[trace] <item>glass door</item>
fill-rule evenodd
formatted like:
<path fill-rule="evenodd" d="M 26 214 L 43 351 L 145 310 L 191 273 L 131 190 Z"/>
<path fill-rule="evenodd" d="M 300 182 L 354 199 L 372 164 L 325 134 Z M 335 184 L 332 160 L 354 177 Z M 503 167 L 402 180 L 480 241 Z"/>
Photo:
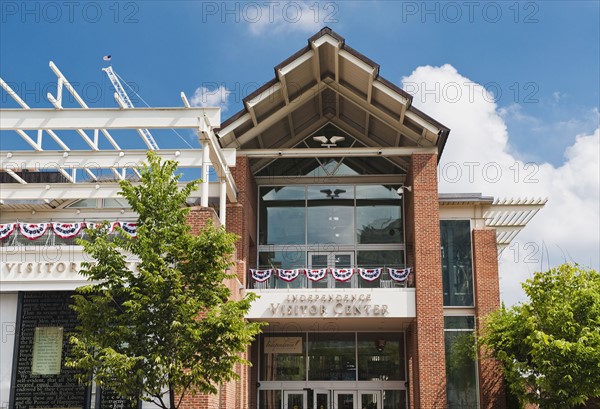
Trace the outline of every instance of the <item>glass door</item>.
<path fill-rule="evenodd" d="M 354 263 L 354 251 L 339 251 L 326 253 L 320 252 L 308 252 L 308 268 L 315 269 L 327 268 L 330 269 L 348 269 L 353 267 Z M 309 286 L 312 288 L 350 288 L 355 287 L 355 275 L 349 279 L 344 281 L 334 279 L 333 274 L 327 274 L 323 279 L 316 281 L 309 280 Z"/>
<path fill-rule="evenodd" d="M 307 409 L 307 391 L 284 391 L 284 398 L 283 409 Z"/>
<path fill-rule="evenodd" d="M 331 409 L 330 394 L 328 390 L 314 390 L 314 401 L 313 408 L 316 409 Z"/>
<path fill-rule="evenodd" d="M 357 395 L 357 391 L 334 391 L 334 405 L 333 409 L 356 409 Z"/>
<path fill-rule="evenodd" d="M 353 267 L 353 260 L 354 252 L 340 252 L 338 253 L 332 253 L 332 261 L 331 259 L 332 268 L 341 269 L 348 269 Z M 354 274 L 351 278 L 345 281 L 337 280 L 334 279 L 334 288 L 349 288 L 356 287 L 352 284 L 356 278 Z"/>
<path fill-rule="evenodd" d="M 379 391 L 359 391 L 360 399 L 360 405 L 357 407 L 360 409 L 382 409 L 380 393 Z"/>

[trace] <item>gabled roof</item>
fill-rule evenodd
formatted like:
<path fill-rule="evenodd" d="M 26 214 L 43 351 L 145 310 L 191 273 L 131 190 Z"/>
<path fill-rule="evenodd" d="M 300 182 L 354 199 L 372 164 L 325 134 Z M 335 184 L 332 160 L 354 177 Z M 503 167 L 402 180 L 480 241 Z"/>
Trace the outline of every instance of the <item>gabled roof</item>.
<path fill-rule="evenodd" d="M 449 133 L 449 129 L 412 106 L 412 96 L 394 84 L 379 75 L 379 65 L 347 45 L 344 38 L 326 27 L 308 39 L 308 45 L 274 67 L 275 77 L 243 100 L 244 109 L 223 122 L 218 134 L 222 147 L 238 148 L 238 154 L 243 155 L 247 149 L 254 158 L 259 158 L 257 150 L 269 151 L 306 146 L 302 142 L 314 135 L 321 135 L 324 128 L 333 126 L 344 136 L 349 136 L 360 143 L 356 146 L 384 148 L 378 154 L 406 170 L 407 162 L 402 157 L 423 149 L 441 154 Z M 258 171 L 273 159 L 263 155 L 263 159 L 253 161 L 253 170 Z M 401 153 L 386 148 L 408 148 Z"/>

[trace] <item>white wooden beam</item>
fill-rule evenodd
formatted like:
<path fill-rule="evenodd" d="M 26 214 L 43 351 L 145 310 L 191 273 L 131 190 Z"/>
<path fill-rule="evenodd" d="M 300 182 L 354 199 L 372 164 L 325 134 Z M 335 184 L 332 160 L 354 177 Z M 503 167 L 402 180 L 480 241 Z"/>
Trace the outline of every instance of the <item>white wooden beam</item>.
<path fill-rule="evenodd" d="M 93 198 L 123 198 L 118 194 L 121 190 L 120 184 L 114 182 L 101 182 L 97 183 L 51 183 L 47 184 L 33 183 L 29 183 L 24 185 L 15 183 L 0 183 L 0 198 L 5 201 L 10 200 L 68 200 Z M 218 182 L 209 184 L 209 196 L 217 198 L 219 194 L 220 187 Z M 201 196 L 200 190 L 191 193 L 190 197 L 197 198 Z M 182 189 L 186 183 L 179 183 L 179 188 Z"/>
<path fill-rule="evenodd" d="M 276 123 L 283 119 L 295 108 L 299 106 L 308 99 L 316 96 L 320 89 L 321 84 L 315 84 L 313 87 L 301 93 L 287 105 L 281 108 L 267 117 L 256 126 L 250 129 L 242 135 L 237 138 L 238 142 L 241 146 L 266 130 Z"/>
<path fill-rule="evenodd" d="M 205 117 L 209 120 L 213 127 L 220 126 L 220 108 L 204 107 L 206 108 L 147 108 L 125 109 L 65 109 L 61 110 L 49 109 L 6 109 L 0 110 L 0 130 L 72 129 L 131 129 L 146 128 L 151 129 L 168 128 L 198 128 Z"/>
<path fill-rule="evenodd" d="M 146 159 L 146 150 L 126 150 L 122 151 L 70 151 L 66 152 L 46 151 L 34 153 L 30 151 L 0 151 L 0 163 L 2 170 L 11 169 L 16 171 L 25 170 L 36 171 L 49 169 L 68 168 L 106 169 L 111 168 L 139 168 Z M 190 150 L 160 150 L 155 153 L 163 159 L 177 160 L 180 167 L 194 168 L 202 166 L 202 149 L 192 149 Z M 225 161 L 230 165 L 231 159 Z M 231 166 L 235 166 L 235 158 L 233 162 Z M 230 148 L 226 150 L 236 152 Z"/>
<path fill-rule="evenodd" d="M 295 176 L 290 175 L 282 176 L 255 176 L 256 185 L 287 185 L 302 184 L 325 183 L 334 183 L 339 185 L 348 184 L 402 184 L 406 181 L 406 176 L 402 174 L 382 175 L 339 175 L 329 176 L 325 175 Z"/>
<path fill-rule="evenodd" d="M 422 147 L 356 147 L 352 148 L 297 148 L 275 149 L 250 149 L 238 150 L 237 154 L 240 156 L 245 156 L 249 158 L 286 158 L 335 157 L 385 157 L 410 156 L 413 154 L 432 154 L 437 152 L 437 147 L 430 147 L 426 148 Z"/>

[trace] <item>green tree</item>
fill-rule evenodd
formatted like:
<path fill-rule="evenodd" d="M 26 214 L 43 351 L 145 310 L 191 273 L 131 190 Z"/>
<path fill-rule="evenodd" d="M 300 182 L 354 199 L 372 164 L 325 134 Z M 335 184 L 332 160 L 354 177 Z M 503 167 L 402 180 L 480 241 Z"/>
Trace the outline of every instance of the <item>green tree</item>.
<path fill-rule="evenodd" d="M 578 406 L 600 396 L 600 275 L 597 271 L 570 264 L 565 264 L 548 271 L 535 273 L 534 277 L 522 285 L 530 301 L 508 308 L 503 306 L 487 318 L 481 341 L 501 364 L 510 390 L 523 403 L 527 402 L 539 404 L 541 408 L 566 408 Z"/>
<path fill-rule="evenodd" d="M 92 378 L 98 384 L 134 402 L 141 399 L 152 402 L 165 409 L 177 409 L 186 393 L 216 393 L 218 384 L 239 378 L 233 369 L 237 363 L 250 364 L 239 356 L 260 331 L 260 324 L 246 322 L 244 318 L 255 296 L 249 293 L 240 301 L 230 301 L 230 291 L 223 282 L 232 276 L 225 270 L 230 266 L 236 236 L 210 224 L 195 237 L 185 219 L 189 211 L 184 204 L 190 193 L 197 188 L 197 182 L 190 182 L 182 190 L 178 190 L 177 162 L 163 161 L 156 154 L 148 153 L 148 162 L 141 170 L 141 183 L 135 186 L 129 181 L 121 181 L 121 193 L 138 215 L 136 239 L 122 231 L 116 236 L 109 236 L 107 229 L 87 229 L 90 239 L 79 243 L 95 261 L 84 265 L 83 273 L 92 283 L 78 289 L 73 306 L 80 321 L 78 332 L 71 337 L 73 355 L 68 364 L 83 371 L 80 379 L 88 384 Z M 128 263 L 132 256 L 139 262 L 134 272 L 130 269 Z"/>

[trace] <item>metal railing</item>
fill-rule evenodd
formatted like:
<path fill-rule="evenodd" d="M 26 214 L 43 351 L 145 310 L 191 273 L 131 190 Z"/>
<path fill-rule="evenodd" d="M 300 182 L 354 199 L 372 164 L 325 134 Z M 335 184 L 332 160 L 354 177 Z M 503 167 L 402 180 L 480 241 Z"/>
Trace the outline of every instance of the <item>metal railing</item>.
<path fill-rule="evenodd" d="M 345 281 L 340 281 L 335 279 L 330 268 L 325 276 L 321 280 L 315 281 L 310 280 L 306 274 L 301 273 L 296 277 L 290 281 L 282 279 L 278 274 L 276 269 L 272 269 L 272 275 L 263 281 L 259 281 L 254 278 L 252 272 L 248 270 L 247 277 L 247 288 L 256 290 L 277 289 L 303 289 L 312 288 L 312 289 L 325 288 L 414 288 L 415 274 L 412 270 L 406 276 L 405 280 L 396 280 L 392 278 L 388 271 L 388 267 L 355 266 L 357 267 L 352 267 L 353 271 L 352 277 Z M 368 280 L 362 277 L 359 273 L 359 268 L 367 269 L 382 268 L 381 274 L 375 280 Z M 304 268 L 299 269 L 304 271 Z M 395 266 L 392 268 L 399 268 Z"/>

